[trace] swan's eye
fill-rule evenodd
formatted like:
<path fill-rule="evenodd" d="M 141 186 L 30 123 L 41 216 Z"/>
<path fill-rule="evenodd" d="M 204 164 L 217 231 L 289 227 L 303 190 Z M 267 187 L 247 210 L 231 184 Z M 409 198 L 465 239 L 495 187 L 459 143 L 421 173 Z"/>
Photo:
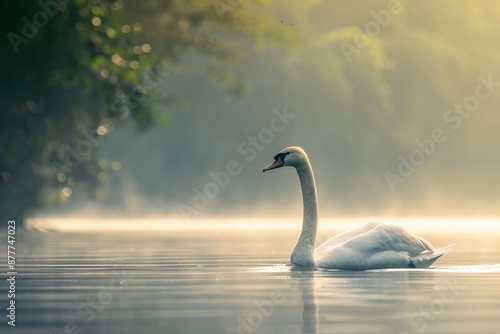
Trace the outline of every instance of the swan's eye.
<path fill-rule="evenodd" d="M 279 159 L 277 158 L 281 158 L 282 161 L 284 161 L 285 157 L 291 153 L 289 152 L 281 152 L 283 153 L 279 153 L 273 157 L 276 162 Z"/>

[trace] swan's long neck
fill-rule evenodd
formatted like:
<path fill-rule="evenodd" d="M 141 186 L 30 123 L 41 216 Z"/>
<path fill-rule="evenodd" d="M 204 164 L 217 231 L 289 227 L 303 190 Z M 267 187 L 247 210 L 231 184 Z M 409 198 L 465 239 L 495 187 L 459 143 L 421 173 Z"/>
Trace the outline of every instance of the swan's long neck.
<path fill-rule="evenodd" d="M 291 256 L 291 261 L 292 263 L 304 266 L 315 266 L 313 254 L 314 252 L 318 218 L 318 211 L 317 196 L 314 175 L 310 164 L 306 157 L 306 162 L 300 166 L 296 168 L 301 186 L 303 201 L 303 224 L 301 233 L 299 239 Z"/>

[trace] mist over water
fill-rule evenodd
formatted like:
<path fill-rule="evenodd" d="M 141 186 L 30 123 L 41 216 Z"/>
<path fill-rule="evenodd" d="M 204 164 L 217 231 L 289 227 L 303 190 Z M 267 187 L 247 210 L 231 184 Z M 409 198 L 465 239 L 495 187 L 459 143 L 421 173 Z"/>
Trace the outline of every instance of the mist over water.
<path fill-rule="evenodd" d="M 248 230 L 259 231 L 287 231 L 299 233 L 302 226 L 302 217 L 287 218 L 283 217 L 236 217 L 230 218 L 222 216 L 203 219 L 194 219 L 188 220 L 157 216 L 133 217 L 125 218 L 115 217 L 99 218 L 90 216 L 59 216 L 30 218 L 23 224 L 28 231 L 74 233 L 82 232 L 89 233 L 96 233 L 112 231 L 149 233 L 175 231 L 189 231 L 193 232 L 210 231 L 219 231 L 229 233 Z M 475 217 L 471 218 L 457 217 L 436 217 L 432 218 L 412 217 L 403 218 L 385 217 L 378 219 L 346 217 L 344 218 L 319 218 L 318 233 L 322 231 L 340 231 L 359 227 L 370 221 L 383 221 L 387 223 L 399 225 L 415 232 L 446 234 L 462 233 L 464 232 L 478 234 L 491 231 L 495 232 L 500 231 L 499 218 L 487 218 Z"/>

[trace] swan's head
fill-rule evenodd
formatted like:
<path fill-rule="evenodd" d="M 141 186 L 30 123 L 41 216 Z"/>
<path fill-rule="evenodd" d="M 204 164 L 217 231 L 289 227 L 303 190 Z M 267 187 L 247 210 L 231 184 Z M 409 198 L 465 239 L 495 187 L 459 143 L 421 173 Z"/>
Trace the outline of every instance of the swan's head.
<path fill-rule="evenodd" d="M 274 156 L 274 162 L 270 164 L 263 169 L 263 172 L 279 168 L 285 166 L 292 166 L 296 168 L 307 163 L 307 155 L 303 149 L 297 146 L 289 147 L 282 150 Z"/>

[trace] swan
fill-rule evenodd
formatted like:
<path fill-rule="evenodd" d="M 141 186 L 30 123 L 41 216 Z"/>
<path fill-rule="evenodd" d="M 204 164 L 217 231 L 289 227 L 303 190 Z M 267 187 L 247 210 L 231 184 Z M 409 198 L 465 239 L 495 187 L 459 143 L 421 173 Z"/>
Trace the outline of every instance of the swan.
<path fill-rule="evenodd" d="M 287 166 L 294 167 L 298 175 L 302 191 L 303 205 L 303 225 L 299 239 L 291 255 L 290 262 L 297 266 L 349 270 L 363 270 L 393 268 L 427 268 L 447 251 L 450 247 L 435 250 L 433 246 L 426 240 L 411 233 L 401 227 L 380 222 L 370 222 L 360 227 L 349 230 L 332 237 L 315 249 L 315 243 L 318 221 L 318 208 L 316 186 L 313 172 L 308 158 L 302 147 L 287 147 L 274 156 L 274 161 L 263 169 L 264 172 Z"/>

